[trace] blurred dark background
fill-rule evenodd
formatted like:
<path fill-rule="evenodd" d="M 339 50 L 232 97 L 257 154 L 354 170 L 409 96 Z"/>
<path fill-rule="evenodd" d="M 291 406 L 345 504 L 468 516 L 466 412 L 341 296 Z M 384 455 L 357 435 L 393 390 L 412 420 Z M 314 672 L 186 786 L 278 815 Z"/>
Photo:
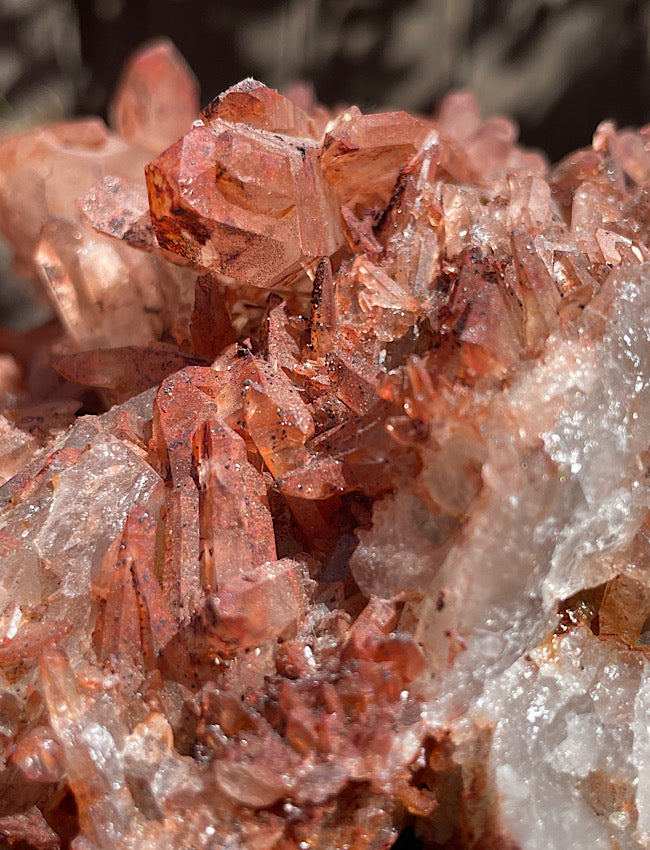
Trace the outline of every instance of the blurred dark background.
<path fill-rule="evenodd" d="M 427 112 L 448 89 L 466 87 L 475 92 L 487 113 L 508 113 L 519 120 L 523 142 L 544 148 L 554 161 L 573 148 L 587 144 L 598 121 L 613 116 L 621 125 L 646 123 L 650 115 L 650 0 L 235 0 L 0 0 L 0 131 L 7 126 L 90 112 L 103 114 L 124 58 L 141 42 L 161 34 L 171 36 L 200 79 L 204 102 L 248 74 L 278 88 L 297 78 L 310 78 L 324 103 L 353 102 L 364 108 L 398 107 Z"/>
<path fill-rule="evenodd" d="M 165 34 L 173 39 L 201 81 L 203 103 L 247 75 L 279 88 L 301 78 L 311 80 L 321 100 L 330 105 L 355 103 L 367 110 L 393 108 L 430 112 L 449 89 L 468 88 L 476 94 L 486 114 L 503 113 L 518 119 L 523 143 L 544 149 L 553 161 L 587 143 L 602 118 L 613 118 L 622 126 L 650 122 L 650 0 L 0 0 L 0 134 L 73 115 L 106 114 L 108 102 L 126 56 L 145 41 Z M 0 324 L 24 330 L 48 318 L 48 308 L 32 301 L 29 288 L 12 270 L 12 252 L 0 238 Z"/>

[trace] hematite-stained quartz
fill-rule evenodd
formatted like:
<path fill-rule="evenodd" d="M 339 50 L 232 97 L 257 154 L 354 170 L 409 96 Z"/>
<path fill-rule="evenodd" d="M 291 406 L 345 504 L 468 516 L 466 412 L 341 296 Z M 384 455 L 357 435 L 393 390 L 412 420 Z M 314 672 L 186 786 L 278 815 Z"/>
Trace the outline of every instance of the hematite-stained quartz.
<path fill-rule="evenodd" d="M 199 114 L 192 74 L 167 42 L 141 50 L 127 70 L 112 109 L 114 133 L 92 118 L 0 141 L 0 228 L 14 246 L 19 267 L 40 279 L 59 319 L 40 338 L 1 332 L 0 400 L 0 833 L 6 842 L 49 850 L 119 848 L 388 848 L 408 826 L 427 848 L 645 848 L 650 841 L 650 521 L 647 475 L 650 439 L 650 131 L 598 126 L 591 146 L 550 167 L 542 155 L 517 146 L 515 125 L 503 118 L 483 119 L 471 95 L 451 95 L 432 119 L 395 112 L 366 116 L 353 107 L 331 117 L 300 90 L 301 105 L 249 78 L 225 91 Z M 76 386 L 58 384 L 44 364 L 53 361 Z"/>

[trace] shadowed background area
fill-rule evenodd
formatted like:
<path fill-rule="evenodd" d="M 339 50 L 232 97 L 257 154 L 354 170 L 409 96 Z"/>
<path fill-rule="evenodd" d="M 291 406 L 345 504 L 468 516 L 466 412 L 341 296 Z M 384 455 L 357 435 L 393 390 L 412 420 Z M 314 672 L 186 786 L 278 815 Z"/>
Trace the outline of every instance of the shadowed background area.
<path fill-rule="evenodd" d="M 171 37 L 200 79 L 203 103 L 244 77 L 253 76 L 278 89 L 300 78 L 312 81 L 319 99 L 330 105 L 355 103 L 365 110 L 395 108 L 428 113 L 449 89 L 467 88 L 474 92 L 486 114 L 505 113 L 518 119 L 523 143 L 544 149 L 552 161 L 587 143 L 600 119 L 613 117 L 621 126 L 646 123 L 650 110 L 650 0 L 369 0 L 111 0 L 0 0 L 0 132 L 75 115 L 106 114 L 108 101 L 126 57 L 144 41 L 163 35 Z M 39 321 L 20 281 L 13 275 L 7 246 L 0 242 L 0 322 L 21 328 Z"/>
<path fill-rule="evenodd" d="M 597 122 L 611 116 L 621 124 L 646 122 L 650 104 L 649 58 L 650 4 L 647 0 L 394 0 L 244 0 L 229 2 L 201 0 L 0 0 L 0 85 L 2 121 L 56 117 L 60 114 L 102 112 L 125 58 L 139 43 L 159 35 L 170 35 L 201 80 L 204 102 L 242 77 L 252 75 L 277 88 L 297 78 L 312 79 L 319 97 L 328 104 L 345 101 L 367 108 L 398 107 L 429 112 L 443 93 L 452 88 L 471 88 L 487 113 L 505 112 L 518 118 L 524 143 L 543 147 L 552 159 L 587 143 Z"/>

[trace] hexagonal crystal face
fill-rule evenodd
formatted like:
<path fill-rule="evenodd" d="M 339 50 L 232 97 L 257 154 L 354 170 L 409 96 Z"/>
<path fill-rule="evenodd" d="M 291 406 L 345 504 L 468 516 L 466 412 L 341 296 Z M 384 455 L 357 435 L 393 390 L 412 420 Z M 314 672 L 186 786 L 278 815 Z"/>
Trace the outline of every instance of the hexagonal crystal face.
<path fill-rule="evenodd" d="M 216 119 L 209 124 L 196 126 L 182 139 L 154 160 L 146 170 L 154 230 L 161 246 L 186 257 L 196 264 L 229 277 L 266 288 L 288 281 L 316 258 L 334 253 L 343 242 L 336 207 L 330 189 L 321 176 L 318 164 L 319 144 L 309 139 L 298 139 Z"/>

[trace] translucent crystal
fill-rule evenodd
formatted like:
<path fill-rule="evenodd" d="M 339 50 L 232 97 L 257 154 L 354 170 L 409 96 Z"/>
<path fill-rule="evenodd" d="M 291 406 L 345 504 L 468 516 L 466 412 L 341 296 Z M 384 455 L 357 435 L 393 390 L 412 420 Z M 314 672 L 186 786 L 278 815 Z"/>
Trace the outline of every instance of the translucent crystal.
<path fill-rule="evenodd" d="M 318 167 L 319 145 L 310 139 L 300 139 L 215 119 L 207 125 L 198 125 L 146 167 L 146 172 L 154 229 L 160 245 L 205 268 L 260 287 L 271 287 L 291 278 L 317 257 L 334 253 L 342 245 L 342 236 L 332 197 Z"/>
<path fill-rule="evenodd" d="M 372 207 L 385 208 L 389 201 L 401 167 L 414 155 L 427 133 L 426 123 L 404 112 L 383 113 L 372 115 L 363 115 L 357 108 L 343 113 L 333 125 L 328 128 L 323 144 L 322 165 L 325 177 L 333 185 L 342 204 L 349 205 L 354 209 Z"/>
<path fill-rule="evenodd" d="M 217 97 L 202 110 L 200 116 L 204 123 L 210 124 L 218 120 L 244 124 L 274 133 L 305 138 L 317 137 L 316 125 L 305 112 L 293 101 L 253 79 L 249 78 L 231 87 Z"/>
<path fill-rule="evenodd" d="M 198 82 L 184 59 L 169 40 L 159 40 L 135 53 L 126 66 L 110 107 L 112 126 L 123 139 L 148 150 L 155 154 L 174 142 L 190 128 L 199 108 Z"/>

